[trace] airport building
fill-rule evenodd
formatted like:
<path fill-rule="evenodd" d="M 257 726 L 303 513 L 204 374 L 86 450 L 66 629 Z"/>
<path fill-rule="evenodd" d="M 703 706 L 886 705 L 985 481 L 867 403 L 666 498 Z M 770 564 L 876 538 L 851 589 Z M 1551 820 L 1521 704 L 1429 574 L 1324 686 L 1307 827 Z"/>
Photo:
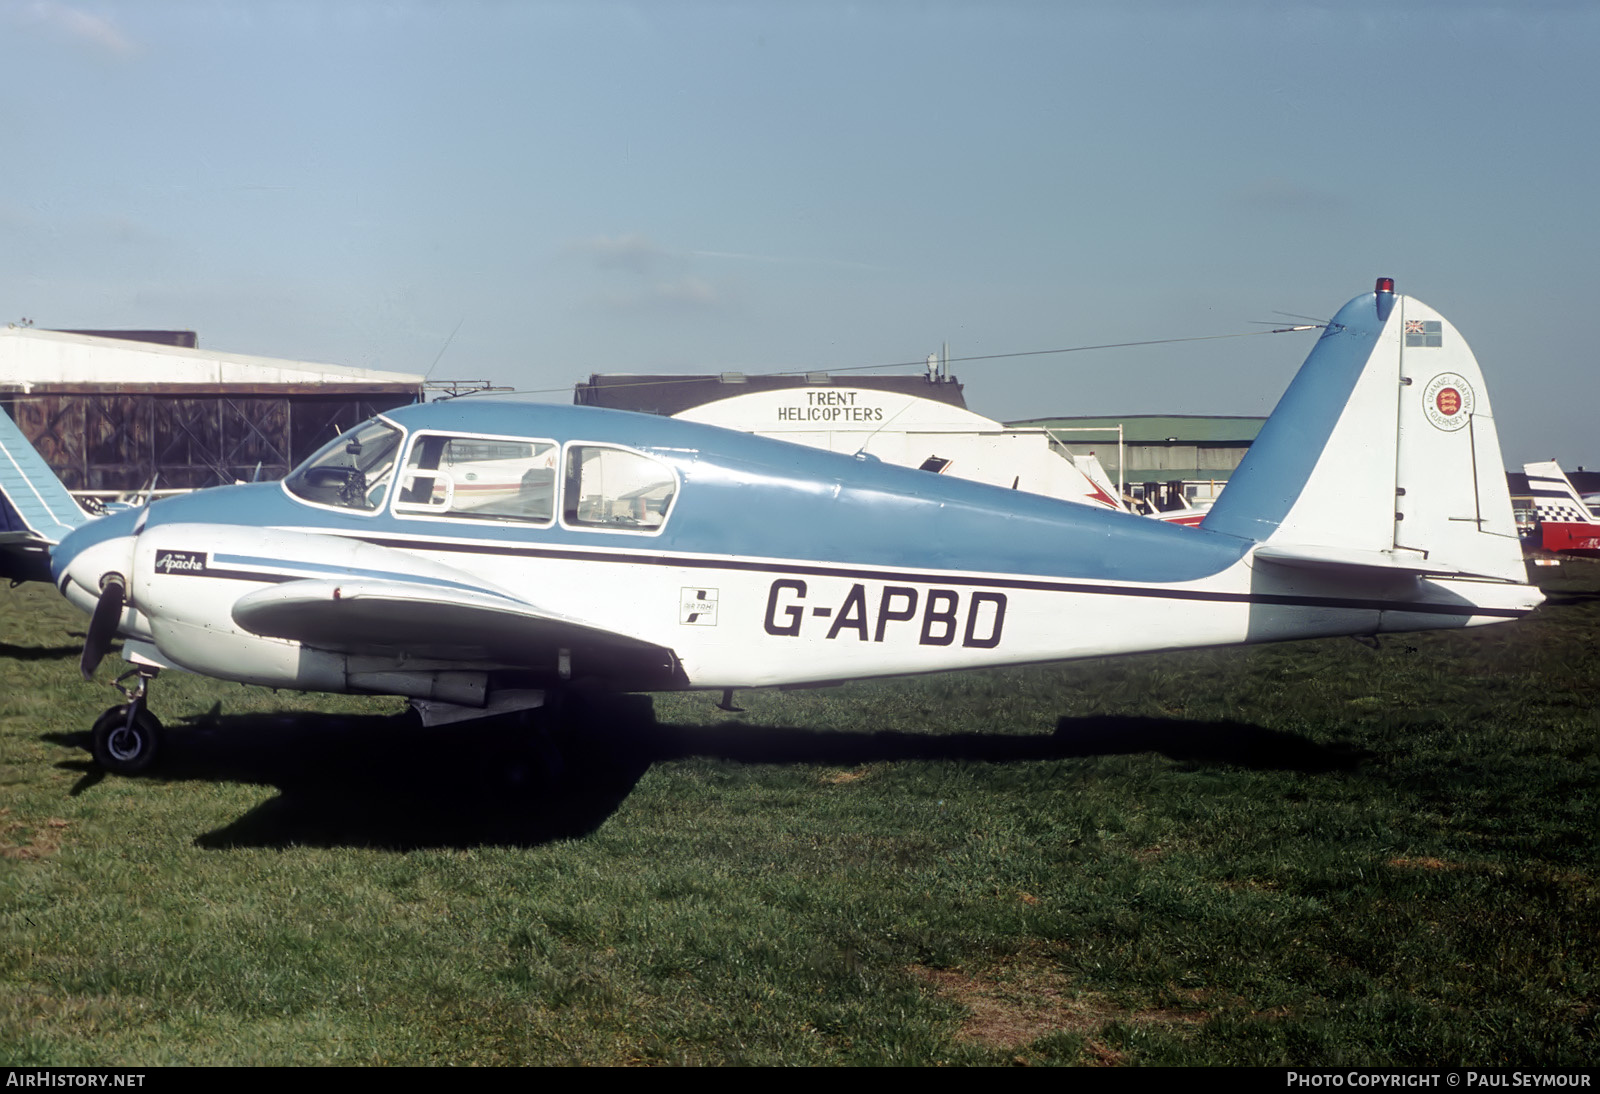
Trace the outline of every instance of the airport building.
<path fill-rule="evenodd" d="M 674 417 L 690 409 L 727 399 L 763 392 L 806 390 L 820 392 L 839 387 L 865 389 L 928 400 L 966 410 L 962 385 L 953 378 L 933 375 L 865 376 L 836 376 L 827 372 L 796 374 L 747 374 L 739 371 L 716 374 L 674 375 L 591 374 L 588 381 L 575 386 L 573 403 Z"/>
<path fill-rule="evenodd" d="M 848 453 L 865 452 L 896 463 L 1065 498 L 1083 493 L 1081 479 L 1059 467 L 1061 456 L 1092 479 L 1163 512 L 1213 501 L 1258 434 L 1265 418 L 1176 415 L 1132 415 L 1120 417 L 1054 417 L 1000 424 L 968 411 L 960 382 L 931 367 L 926 375 L 868 377 L 825 373 L 770 375 L 723 374 L 678 376 L 597 374 L 575 388 L 574 402 L 685 418 Z"/>
<path fill-rule="evenodd" d="M 159 489 L 189 489 L 235 482 L 278 478 L 327 441 L 375 413 L 420 400 L 423 376 L 202 350 L 193 331 L 52 331 L 12 325 L 0 329 L 0 404 L 69 489 L 81 494 L 113 496 L 148 488 L 153 480 Z"/>
<path fill-rule="evenodd" d="M 1188 415 L 1127 415 L 1114 417 L 1056 417 L 1007 422 L 1007 428 L 1046 430 L 1076 456 L 1095 455 L 1110 477 L 1122 483 L 1126 493 L 1163 509 L 1174 507 L 1176 495 L 1195 505 L 1213 500 L 1244 457 L 1266 418 Z"/>

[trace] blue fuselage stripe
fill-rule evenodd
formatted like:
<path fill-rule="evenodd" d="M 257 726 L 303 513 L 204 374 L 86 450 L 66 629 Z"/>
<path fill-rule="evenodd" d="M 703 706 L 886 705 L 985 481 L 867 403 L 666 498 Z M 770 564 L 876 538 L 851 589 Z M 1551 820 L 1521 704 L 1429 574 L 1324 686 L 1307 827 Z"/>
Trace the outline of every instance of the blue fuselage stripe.
<path fill-rule="evenodd" d="M 509 600 L 513 599 L 479 584 L 460 582 L 407 572 L 348 567 L 339 565 L 235 555 L 216 554 L 212 557 L 218 562 L 238 565 L 259 566 L 271 572 L 261 575 L 272 580 L 290 581 L 305 578 L 307 574 L 287 571 L 304 571 L 354 579 L 369 578 L 463 590 Z"/>

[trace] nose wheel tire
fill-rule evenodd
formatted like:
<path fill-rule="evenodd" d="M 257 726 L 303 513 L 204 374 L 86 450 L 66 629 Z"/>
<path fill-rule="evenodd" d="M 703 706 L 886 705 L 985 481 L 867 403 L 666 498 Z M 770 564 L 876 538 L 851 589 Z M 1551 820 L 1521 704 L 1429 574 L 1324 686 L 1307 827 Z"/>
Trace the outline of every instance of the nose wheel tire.
<path fill-rule="evenodd" d="M 103 770 L 120 775 L 136 775 L 148 770 L 155 759 L 162 727 L 160 721 L 139 703 L 130 720 L 128 703 L 108 708 L 96 721 L 92 730 L 92 753 L 95 761 Z"/>

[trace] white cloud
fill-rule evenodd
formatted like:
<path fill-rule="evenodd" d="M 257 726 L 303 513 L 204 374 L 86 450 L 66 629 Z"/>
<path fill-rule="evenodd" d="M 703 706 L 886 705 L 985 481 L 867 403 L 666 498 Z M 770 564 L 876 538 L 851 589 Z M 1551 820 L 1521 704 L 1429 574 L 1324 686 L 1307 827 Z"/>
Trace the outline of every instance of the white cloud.
<path fill-rule="evenodd" d="M 719 307 L 723 302 L 722 297 L 710 283 L 692 275 L 679 278 L 656 282 L 634 289 L 604 292 L 594 298 L 593 302 L 606 310 L 619 313 L 664 310 L 676 311 Z"/>
<path fill-rule="evenodd" d="M 662 247 L 645 235 L 632 233 L 613 236 L 597 236 L 567 244 L 565 250 L 590 262 L 597 271 L 602 288 L 590 300 L 609 311 L 624 312 L 663 309 L 695 309 L 719 306 L 724 303 L 723 295 L 712 282 L 695 274 L 690 268 L 697 253 L 685 254 Z"/>
<path fill-rule="evenodd" d="M 657 245 L 647 237 L 639 234 L 625 234 L 613 237 L 601 236 L 575 242 L 567 247 L 571 252 L 586 256 L 600 269 L 619 269 L 644 276 L 664 265 L 677 261 L 677 257 Z"/>
<path fill-rule="evenodd" d="M 817 265 L 857 270 L 884 271 L 892 269 L 885 266 L 844 259 L 833 259 L 822 257 L 786 257 L 739 252 L 701 250 L 690 252 L 693 256 L 716 259 L 734 260 L 770 264 L 799 265 Z"/>
<path fill-rule="evenodd" d="M 713 286 L 698 277 L 686 276 L 672 281 L 659 283 L 654 286 L 652 295 L 657 301 L 665 303 L 700 305 L 713 305 L 719 302 L 719 295 Z"/>
<path fill-rule="evenodd" d="M 84 10 L 50 0 L 37 0 L 25 10 L 33 21 L 56 31 L 73 41 L 86 44 L 96 49 L 118 55 L 128 55 L 135 51 L 134 43 L 108 19 Z"/>

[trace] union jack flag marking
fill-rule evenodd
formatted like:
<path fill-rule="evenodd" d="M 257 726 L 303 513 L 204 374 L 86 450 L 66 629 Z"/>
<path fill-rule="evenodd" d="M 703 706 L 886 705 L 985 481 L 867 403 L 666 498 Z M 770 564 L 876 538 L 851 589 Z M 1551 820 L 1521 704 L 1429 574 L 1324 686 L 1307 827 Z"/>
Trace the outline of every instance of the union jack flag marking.
<path fill-rule="evenodd" d="M 1442 330 L 1440 321 L 1420 320 L 1406 320 L 1403 325 L 1404 343 L 1406 347 L 1438 348 L 1442 346 Z"/>

